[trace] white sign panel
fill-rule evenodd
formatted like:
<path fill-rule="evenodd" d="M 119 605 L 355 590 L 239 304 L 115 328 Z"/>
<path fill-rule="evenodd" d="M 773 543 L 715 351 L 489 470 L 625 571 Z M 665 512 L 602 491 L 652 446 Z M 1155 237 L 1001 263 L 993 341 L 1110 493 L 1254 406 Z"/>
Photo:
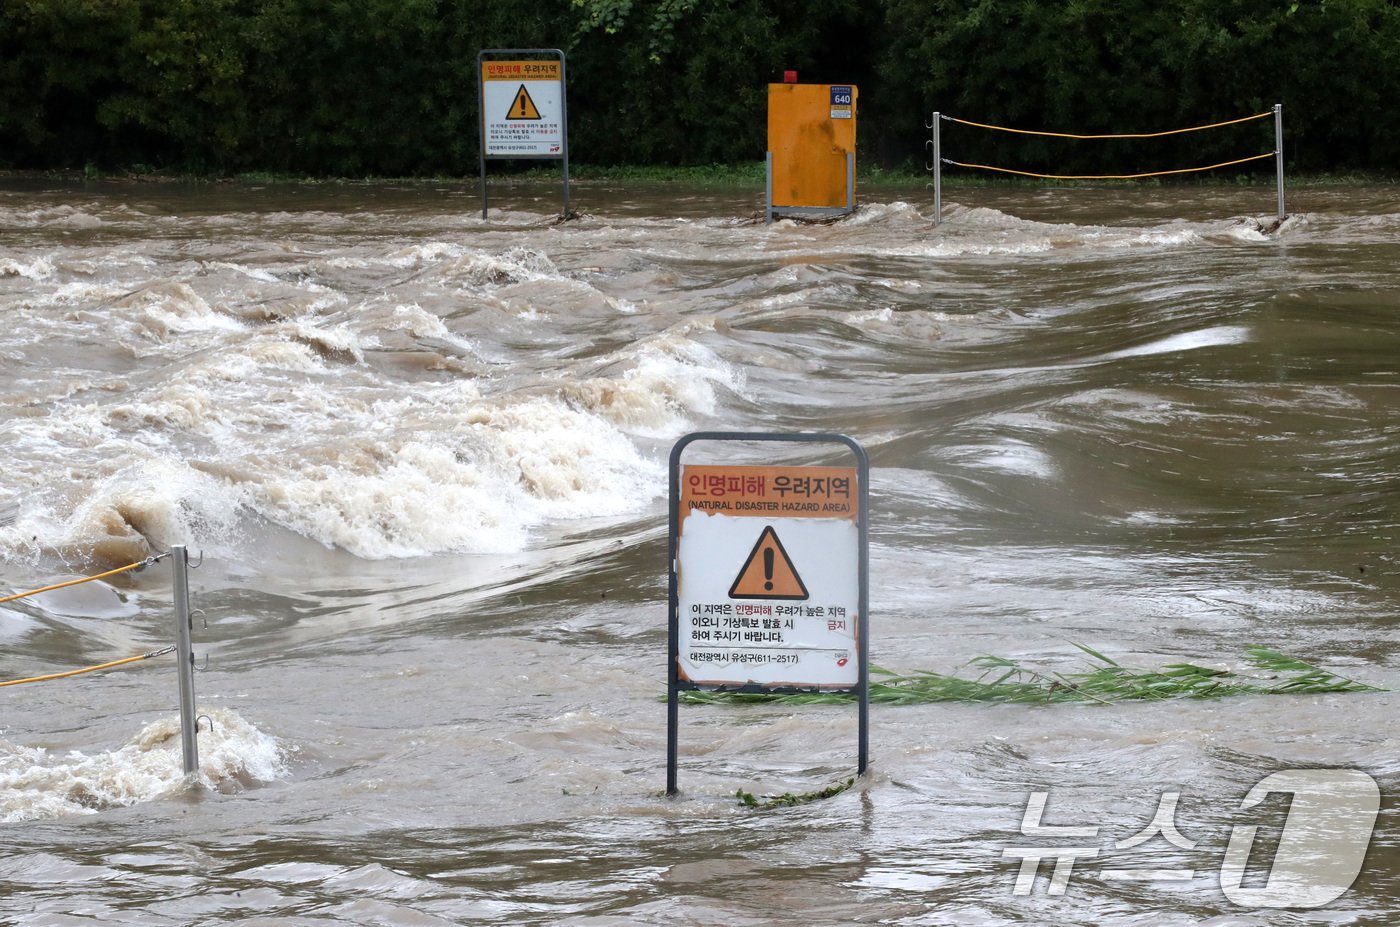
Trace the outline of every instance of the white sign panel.
<path fill-rule="evenodd" d="M 740 466 L 684 466 L 681 471 L 680 522 L 677 555 L 679 641 L 678 666 L 681 679 L 694 685 L 854 689 L 859 682 L 859 488 L 856 468 Z"/>
<path fill-rule="evenodd" d="M 482 130 L 486 158 L 531 157 L 562 158 L 564 154 L 564 92 L 561 62 L 556 60 L 487 60 L 482 62 Z"/>

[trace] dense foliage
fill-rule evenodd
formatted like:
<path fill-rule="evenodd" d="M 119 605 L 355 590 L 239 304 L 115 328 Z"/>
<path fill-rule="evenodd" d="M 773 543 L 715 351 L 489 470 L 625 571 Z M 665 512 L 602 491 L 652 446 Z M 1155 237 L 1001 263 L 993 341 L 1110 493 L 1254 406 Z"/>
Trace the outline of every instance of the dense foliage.
<path fill-rule="evenodd" d="M 1308 170 L 1367 168 L 1388 171 L 1400 162 L 1400 113 L 1386 102 L 1400 91 L 1400 4 L 1395 0 L 816 0 L 799 4 L 742 0 L 9 0 L 0 7 L 0 166 L 27 168 L 150 168 L 355 175 L 470 174 L 477 168 L 477 52 L 491 47 L 559 47 L 567 52 L 573 160 L 597 164 L 705 164 L 759 161 L 764 151 L 766 84 L 792 68 L 806 81 L 859 83 L 862 158 L 892 166 L 922 164 L 926 114 L 933 109 L 978 121 L 1088 133 L 1161 129 L 1259 112 L 1284 102 L 1290 164 Z M 1050 170 L 1146 169 L 1211 162 L 1272 149 L 1272 124 L 1265 122 L 1156 142 L 1081 143 L 994 134 L 945 125 L 945 153 L 963 159 Z"/>

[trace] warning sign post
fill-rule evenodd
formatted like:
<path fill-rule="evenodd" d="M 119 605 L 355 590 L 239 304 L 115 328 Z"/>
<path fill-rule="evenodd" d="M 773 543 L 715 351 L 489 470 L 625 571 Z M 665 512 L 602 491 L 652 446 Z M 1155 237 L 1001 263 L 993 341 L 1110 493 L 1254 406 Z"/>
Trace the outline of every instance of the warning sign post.
<path fill-rule="evenodd" d="M 678 692 L 683 689 L 759 692 L 838 692 L 858 694 L 860 707 L 858 772 L 866 771 L 868 702 L 867 639 L 868 568 L 867 535 L 868 462 L 860 445 L 844 435 L 711 432 L 688 435 L 676 444 L 671 456 L 670 695 L 668 794 L 676 793 Z M 854 466 L 739 465 L 683 462 L 683 450 L 698 441 L 721 447 L 738 442 L 776 442 L 842 445 L 854 458 Z"/>
<path fill-rule="evenodd" d="M 491 159 L 558 159 L 562 161 L 564 182 L 564 218 L 570 217 L 569 192 L 565 58 L 559 49 L 488 49 L 478 54 L 480 119 L 480 146 L 482 217 L 487 218 L 486 162 Z"/>

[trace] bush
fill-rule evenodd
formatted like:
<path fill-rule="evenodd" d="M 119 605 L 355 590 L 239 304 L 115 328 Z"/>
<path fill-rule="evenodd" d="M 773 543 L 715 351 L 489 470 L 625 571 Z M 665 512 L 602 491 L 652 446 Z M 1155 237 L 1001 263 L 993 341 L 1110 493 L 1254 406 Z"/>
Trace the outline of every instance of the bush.
<path fill-rule="evenodd" d="M 0 165 L 33 168 L 124 168 L 135 164 L 207 172 L 253 170 L 335 175 L 473 174 L 478 166 L 477 52 L 494 47 L 560 47 L 568 53 L 571 156 L 585 163 L 692 165 L 759 161 L 766 147 L 766 84 L 794 68 L 805 81 L 860 84 L 862 164 L 901 165 L 921 161 L 929 110 L 1016 127 L 1089 133 L 1164 130 L 1264 111 L 1283 101 L 1290 169 L 1389 169 L 1400 160 L 1400 115 L 1388 103 L 1400 88 L 1400 7 L 1387 0 L 1069 0 L 1061 4 L 1015 0 L 814 0 L 803 5 L 754 0 L 316 0 L 11 0 L 0 9 Z M 1092 144 L 947 127 L 944 150 L 950 157 L 1053 172 L 1126 172 L 1209 163 L 1273 149 L 1272 126 L 1265 120 L 1210 133 Z"/>

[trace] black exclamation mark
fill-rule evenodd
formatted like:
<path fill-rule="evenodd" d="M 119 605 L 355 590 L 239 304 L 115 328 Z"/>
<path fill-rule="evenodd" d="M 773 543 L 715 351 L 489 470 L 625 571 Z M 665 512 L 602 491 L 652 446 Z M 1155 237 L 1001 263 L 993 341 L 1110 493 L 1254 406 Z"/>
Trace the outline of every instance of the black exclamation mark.
<path fill-rule="evenodd" d="M 763 552 L 764 560 L 764 572 L 766 581 L 764 587 L 766 591 L 770 591 L 774 588 L 772 583 L 775 554 L 773 547 L 766 547 Z"/>

